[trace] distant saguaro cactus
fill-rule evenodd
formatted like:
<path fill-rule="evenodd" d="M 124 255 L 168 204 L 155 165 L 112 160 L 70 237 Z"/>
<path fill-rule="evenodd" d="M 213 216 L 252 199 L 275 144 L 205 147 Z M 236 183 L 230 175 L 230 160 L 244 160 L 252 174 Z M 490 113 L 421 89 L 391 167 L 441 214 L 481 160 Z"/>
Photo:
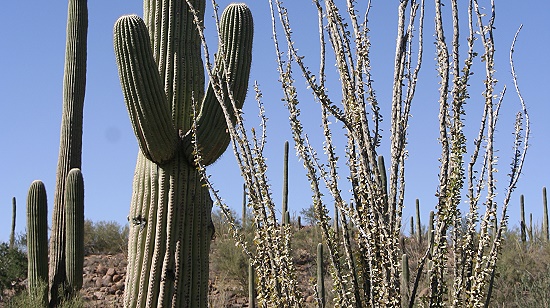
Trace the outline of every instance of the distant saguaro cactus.
<path fill-rule="evenodd" d="M 549 224 L 548 211 L 547 198 L 546 187 L 543 187 L 542 191 L 543 197 L 543 231 L 542 229 L 543 235 L 543 239 L 546 241 L 550 241 Z"/>
<path fill-rule="evenodd" d="M 125 294 L 125 307 L 207 307 L 209 250 L 213 229 L 211 216 L 212 201 L 195 164 L 195 141 L 204 165 L 212 164 L 226 149 L 230 141 L 227 121 L 235 121 L 235 117 L 226 118 L 222 109 L 236 110 L 242 107 L 246 95 L 250 70 L 253 27 L 252 14 L 245 4 L 230 4 L 223 12 L 219 26 L 221 45 L 216 56 L 215 67 L 206 91 L 203 62 L 201 55 L 201 35 L 195 22 L 203 23 L 205 11 L 205 0 L 182 1 L 170 0 L 144 1 L 144 19 L 134 15 L 120 17 L 114 27 L 114 46 L 122 89 L 132 125 L 140 148 L 133 185 L 133 195 L 129 216 L 133 225 L 129 233 L 128 267 Z M 195 110 L 199 113 L 196 119 L 192 116 Z"/>
<path fill-rule="evenodd" d="M 422 231 L 421 222 L 420 215 L 421 217 L 420 210 L 420 203 L 419 199 L 416 199 L 416 235 L 418 243 L 422 243 Z"/>
<path fill-rule="evenodd" d="M 289 224 L 289 220 L 286 219 L 288 208 L 288 163 L 289 145 L 288 141 L 285 141 L 284 148 L 284 152 L 283 175 L 283 180 L 282 203 L 282 221 L 284 225 L 285 225 Z"/>
<path fill-rule="evenodd" d="M 16 216 L 16 199 L 14 196 L 12 199 L 12 220 L 10 237 L 9 248 L 12 249 L 14 248 L 15 242 L 15 236 Z"/>
<path fill-rule="evenodd" d="M 326 301 L 325 295 L 324 278 L 323 255 L 323 247 L 322 243 L 318 243 L 317 250 L 317 291 L 316 289 L 318 300 L 318 306 L 321 307 L 325 307 Z"/>
<path fill-rule="evenodd" d="M 520 197 L 520 228 L 521 240 L 525 245 L 526 239 L 526 227 L 525 214 L 524 201 L 524 197 L 523 193 Z"/>

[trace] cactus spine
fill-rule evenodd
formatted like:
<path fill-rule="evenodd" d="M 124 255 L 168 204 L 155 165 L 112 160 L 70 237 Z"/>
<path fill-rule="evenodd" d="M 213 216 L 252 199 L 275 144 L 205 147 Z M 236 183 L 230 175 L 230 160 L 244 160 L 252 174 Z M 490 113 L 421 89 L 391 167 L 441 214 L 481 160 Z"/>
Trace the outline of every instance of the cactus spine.
<path fill-rule="evenodd" d="M 85 92 L 86 78 L 87 44 L 88 13 L 87 0 L 69 0 L 68 5 L 67 32 L 63 90 L 63 107 L 59 153 L 54 200 L 52 227 L 52 232 L 50 240 L 50 262 L 49 273 L 50 295 L 50 305 L 56 305 L 59 296 L 57 293 L 60 286 L 66 282 L 65 253 L 66 240 L 65 227 L 66 222 L 64 196 L 66 179 L 70 170 L 74 168 L 81 168 L 82 136 L 83 109 Z"/>
<path fill-rule="evenodd" d="M 16 199 L 14 196 L 12 199 L 12 220 L 10 237 L 9 246 L 10 249 L 13 249 L 15 245 L 15 236 L 16 216 Z"/>
<path fill-rule="evenodd" d="M 223 12 L 220 23 L 220 37 L 222 44 L 217 54 L 213 77 L 219 82 L 209 82 L 206 92 L 200 37 L 187 1 L 160 0 L 144 2 L 144 20 L 134 15 L 120 17 L 114 27 L 114 44 L 121 85 L 131 122 L 140 148 L 133 185 L 133 195 L 129 215 L 134 226 L 130 228 L 127 277 L 125 291 L 125 307 L 206 307 L 208 288 L 208 257 L 213 228 L 211 217 L 212 200 L 194 163 L 193 106 L 197 104 L 196 140 L 204 165 L 212 163 L 225 151 L 230 141 L 225 117 L 220 103 L 232 109 L 229 91 L 237 109 L 241 108 L 246 95 L 251 59 L 253 25 L 251 12 L 245 4 L 231 4 Z M 204 18 L 205 0 L 190 1 L 200 21 Z M 218 102 L 214 88 L 221 83 L 223 102 Z"/>
<path fill-rule="evenodd" d="M 28 289 L 31 297 L 39 296 L 44 308 L 47 306 L 48 295 L 47 291 L 48 271 L 48 234 L 47 211 L 47 198 L 45 186 L 41 181 L 36 180 L 31 185 L 28 192 L 27 201 L 27 244 L 28 266 Z"/>

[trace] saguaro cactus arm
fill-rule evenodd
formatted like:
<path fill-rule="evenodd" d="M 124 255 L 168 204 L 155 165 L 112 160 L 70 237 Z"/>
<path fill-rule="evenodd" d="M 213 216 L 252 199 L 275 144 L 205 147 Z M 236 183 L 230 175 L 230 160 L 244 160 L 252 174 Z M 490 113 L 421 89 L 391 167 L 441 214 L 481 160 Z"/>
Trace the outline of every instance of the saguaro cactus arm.
<path fill-rule="evenodd" d="M 227 120 L 218 99 L 222 100 L 230 115 L 230 120 L 233 125 L 236 119 L 233 114 L 242 108 L 246 96 L 252 57 L 253 29 L 253 19 L 249 8 L 244 4 L 231 4 L 223 12 L 220 23 L 220 36 L 222 44 L 218 50 L 214 69 L 215 77 L 222 86 L 216 93 L 215 84 L 210 80 L 205 97 L 202 103 L 197 122 L 197 138 L 204 165 L 211 164 L 221 156 L 226 149 L 230 141 L 230 137 L 227 128 Z M 184 150 L 189 159 L 193 161 L 193 147 L 191 135 L 188 131 L 183 141 Z"/>
<path fill-rule="evenodd" d="M 69 173 L 67 177 L 65 196 L 66 233 L 66 279 L 69 291 L 73 295 L 77 293 L 82 286 L 83 280 L 84 242 L 83 244 L 84 232 L 84 186 L 83 177 L 80 169 L 74 168 Z"/>
<path fill-rule="evenodd" d="M 173 157 L 177 147 L 178 135 L 172 123 L 170 106 L 167 101 L 162 82 L 152 52 L 148 31 L 142 19 L 135 15 L 120 17 L 115 24 L 114 31 L 114 44 L 120 78 L 123 92 L 130 119 L 141 151 L 147 158 L 157 163 L 163 163 Z"/>

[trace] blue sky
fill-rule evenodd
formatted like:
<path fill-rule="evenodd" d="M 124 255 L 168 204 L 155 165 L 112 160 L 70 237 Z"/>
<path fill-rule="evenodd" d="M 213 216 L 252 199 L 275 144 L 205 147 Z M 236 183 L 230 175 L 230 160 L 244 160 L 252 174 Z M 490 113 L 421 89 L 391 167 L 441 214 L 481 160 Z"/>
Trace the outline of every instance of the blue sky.
<path fill-rule="evenodd" d="M 50 222 L 51 217 L 59 141 L 67 1 L 33 1 L 7 1 L 0 12 L 0 35 L 2 43 L 0 50 L 0 139 L 2 143 L 0 150 L 0 241 L 7 241 L 10 232 L 12 196 L 17 198 L 17 233 L 25 230 L 25 206 L 27 189 L 35 178 L 44 181 L 48 192 Z M 119 16 L 132 13 L 142 14 L 142 1 L 98 0 L 89 2 L 88 72 L 84 119 L 83 152 L 83 171 L 85 182 L 85 217 L 94 221 L 112 220 L 125 224 L 131 196 L 131 185 L 138 148 L 126 111 L 120 88 L 112 44 L 112 26 Z M 520 84 L 532 120 L 532 137 L 525 168 L 510 209 L 511 224 L 517 226 L 519 194 L 525 194 L 527 213 L 532 212 L 536 223 L 541 221 L 541 187 L 550 185 L 550 165 L 545 161 L 550 149 L 546 136 L 550 131 L 548 90 L 550 65 L 550 39 L 549 2 L 545 0 L 497 1 L 496 34 L 499 89 L 506 83 L 509 88 L 498 133 L 499 170 L 506 175 L 511 153 L 511 137 L 514 114 L 520 107 L 512 90 L 508 54 L 513 35 L 520 24 L 525 25 L 516 46 L 515 62 Z M 415 199 L 420 198 L 424 221 L 436 202 L 434 195 L 437 187 L 439 147 L 437 139 L 437 81 L 434 61 L 432 1 L 427 1 L 424 62 L 410 121 L 405 217 L 413 213 Z M 280 204 L 283 148 L 284 141 L 291 139 L 290 129 L 286 121 L 288 115 L 282 101 L 272 40 L 268 1 L 248 1 L 255 19 L 255 32 L 251 84 L 257 79 L 264 94 L 263 100 L 268 118 L 268 142 L 266 150 L 274 200 Z M 374 0 L 371 12 L 371 24 L 373 71 L 378 99 L 383 105 L 389 103 L 396 27 L 395 20 L 398 1 Z M 317 38 L 316 11 L 311 1 L 287 1 L 298 47 L 312 70 L 317 71 Z M 230 150 L 209 169 L 213 181 L 228 205 L 238 210 L 241 204 L 242 181 Z M 293 154 L 291 146 L 289 204 L 290 210 L 297 213 L 310 204 L 310 193 L 301 164 Z M 305 89 L 302 95 L 304 121 L 313 137 L 319 132 L 316 120 L 319 112 Z M 257 126 L 258 122 L 256 103 L 250 93 L 244 111 L 248 127 Z M 471 111 L 475 112 L 481 98 L 481 90 L 472 87 Z M 465 121 L 475 129 L 479 115 L 473 115 Z M 336 83 L 329 92 L 335 97 L 340 93 Z M 210 50 L 215 50 L 216 39 L 210 34 Z M 206 19 L 207 30 L 212 34 L 213 20 Z M 213 14 L 208 0 L 207 18 Z M 387 143 L 382 143 L 382 153 L 387 152 Z M 498 184 L 502 195 L 505 181 Z M 231 1 L 217 1 L 223 7 Z M 390 124 L 387 112 L 385 125 Z M 298 84 L 304 83 L 297 74 Z"/>

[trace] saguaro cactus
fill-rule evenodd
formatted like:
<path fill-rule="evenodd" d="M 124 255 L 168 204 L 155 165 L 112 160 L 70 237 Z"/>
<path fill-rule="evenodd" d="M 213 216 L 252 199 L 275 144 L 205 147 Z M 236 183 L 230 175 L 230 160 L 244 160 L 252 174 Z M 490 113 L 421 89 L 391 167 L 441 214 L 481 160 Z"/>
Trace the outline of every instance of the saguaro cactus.
<path fill-rule="evenodd" d="M 326 302 L 325 295 L 324 277 L 323 256 L 323 247 L 322 243 L 318 243 L 317 248 L 317 290 L 316 288 L 317 295 L 318 307 L 325 307 Z"/>
<path fill-rule="evenodd" d="M 251 12 L 245 4 L 231 4 L 223 12 L 220 23 L 220 37 L 222 44 L 217 54 L 213 78 L 220 82 L 210 82 L 206 90 L 199 32 L 193 21 L 195 17 L 202 21 L 204 17 L 205 1 L 158 0 L 144 2 L 144 20 L 134 15 L 120 17 L 114 27 L 114 43 L 121 85 L 129 115 L 140 149 L 137 162 L 129 217 L 133 226 L 130 230 L 125 301 L 125 307 L 206 307 L 208 288 L 208 256 L 213 227 L 211 220 L 212 201 L 194 163 L 194 152 L 192 128 L 194 103 L 199 111 L 196 123 L 196 141 L 205 165 L 212 163 L 224 152 L 230 140 L 222 106 L 241 108 L 246 95 L 250 69 L 253 27 Z M 191 3 L 198 15 L 194 15 L 187 3 Z M 219 84 L 223 85 L 221 91 L 214 91 Z M 220 93 L 224 101 L 217 101 Z"/>
<path fill-rule="evenodd" d="M 28 191 L 27 204 L 27 244 L 28 266 L 28 288 L 30 295 L 34 297 L 39 296 L 43 306 L 47 306 L 48 293 L 47 292 L 48 270 L 48 234 L 47 211 L 47 199 L 46 190 L 43 182 L 37 180 L 32 183 Z"/>
<path fill-rule="evenodd" d="M 84 188 L 83 179 L 80 169 L 74 168 L 68 173 L 64 192 L 65 216 L 65 227 L 62 231 L 65 237 L 65 246 L 63 258 L 66 262 L 64 268 L 66 273 L 62 284 L 58 287 L 65 292 L 64 296 L 72 296 L 80 290 L 82 283 L 84 252 L 83 246 L 84 240 Z M 48 275 L 48 234 L 46 189 L 42 181 L 34 181 L 30 187 L 27 200 L 27 236 L 29 291 L 32 296 L 43 296 L 44 306 L 47 306 L 48 294 L 46 288 L 49 276 Z M 54 307 L 58 304 L 59 298 L 50 296 L 49 306 Z M 53 247 L 50 247 L 50 257 L 52 253 Z"/>
<path fill-rule="evenodd" d="M 15 236 L 16 216 L 16 199 L 14 196 L 12 199 L 12 220 L 10 237 L 9 246 L 10 249 L 13 249 L 15 244 Z"/>
<path fill-rule="evenodd" d="M 526 242 L 526 237 L 527 239 L 526 232 L 525 214 L 524 201 L 524 196 L 523 193 L 520 197 L 520 228 L 521 240 L 524 245 Z"/>
<path fill-rule="evenodd" d="M 67 32 L 63 92 L 63 109 L 61 127 L 60 142 L 52 220 L 52 231 L 50 241 L 50 262 L 49 273 L 50 295 L 51 306 L 56 305 L 59 287 L 66 282 L 65 254 L 65 226 L 66 222 L 64 196 L 66 179 L 70 170 L 74 168 L 81 168 L 83 109 L 84 102 L 86 79 L 87 42 L 88 15 L 87 0 L 68 0 Z"/>
<path fill-rule="evenodd" d="M 543 187 L 542 191 L 543 197 L 543 221 L 542 225 L 543 239 L 546 241 L 550 241 L 549 222 L 548 213 L 547 196 L 546 187 Z"/>
<path fill-rule="evenodd" d="M 283 225 L 289 224 L 289 220 L 288 222 L 286 219 L 288 208 L 288 162 L 289 146 L 289 142 L 285 140 L 284 147 L 284 151 L 283 174 L 283 180 L 282 203 L 282 219 Z"/>
<path fill-rule="evenodd" d="M 65 195 L 66 237 L 66 256 L 65 260 L 66 266 L 66 272 L 67 288 L 71 296 L 74 294 L 82 287 L 83 278 L 84 244 L 84 184 L 82 174 L 79 169 L 72 169 L 67 176 Z"/>
<path fill-rule="evenodd" d="M 420 203 L 419 199 L 416 199 L 416 235 L 418 243 L 422 243 L 422 230 L 420 214 Z"/>

